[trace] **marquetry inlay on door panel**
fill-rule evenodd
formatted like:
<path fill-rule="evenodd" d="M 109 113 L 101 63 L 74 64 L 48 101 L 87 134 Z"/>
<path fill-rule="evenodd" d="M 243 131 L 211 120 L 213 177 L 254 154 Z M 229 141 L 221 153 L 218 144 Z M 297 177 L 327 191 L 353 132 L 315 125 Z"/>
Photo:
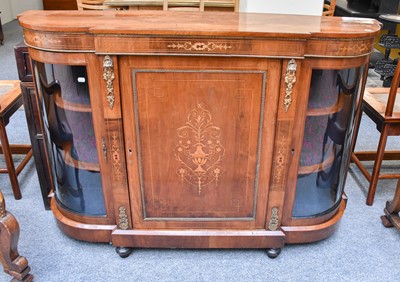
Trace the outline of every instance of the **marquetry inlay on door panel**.
<path fill-rule="evenodd" d="M 262 135 L 261 130 L 265 100 L 266 71 L 247 71 L 225 70 L 221 71 L 177 70 L 138 70 L 133 69 L 136 123 L 138 135 L 141 189 L 144 208 L 145 218 L 253 218 L 255 214 L 255 198 L 258 187 L 259 142 Z"/>
<path fill-rule="evenodd" d="M 221 129 L 212 123 L 212 114 L 200 104 L 189 112 L 185 125 L 177 129 L 177 134 L 180 140 L 174 150 L 176 159 L 180 164 L 177 170 L 177 174 L 181 177 L 182 182 L 182 186 L 189 184 L 197 190 L 200 196 L 203 188 L 204 187 L 214 183 L 216 188 L 218 187 L 218 181 L 222 171 L 221 165 L 223 161 L 225 152 L 224 146 L 221 142 Z"/>

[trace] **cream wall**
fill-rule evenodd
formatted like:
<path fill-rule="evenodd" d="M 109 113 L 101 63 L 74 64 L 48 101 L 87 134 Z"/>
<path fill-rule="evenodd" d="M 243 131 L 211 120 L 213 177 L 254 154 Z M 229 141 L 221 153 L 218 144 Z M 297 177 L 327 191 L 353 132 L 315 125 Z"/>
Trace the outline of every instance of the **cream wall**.
<path fill-rule="evenodd" d="M 324 0 L 240 0 L 239 11 L 242 12 L 268 13 L 279 14 L 289 14 L 312 15 L 322 15 L 322 12 Z"/>
<path fill-rule="evenodd" d="M 0 7 L 2 23 L 4 24 L 16 18 L 16 16 L 20 13 L 24 11 L 31 10 L 36 10 L 43 9 L 43 5 L 42 0 L 0 0 Z"/>
<path fill-rule="evenodd" d="M 10 2 L 12 2 L 9 0 L 0 0 L 0 7 L 2 24 L 6 23 L 12 20 L 13 18 L 11 10 L 11 6 Z"/>

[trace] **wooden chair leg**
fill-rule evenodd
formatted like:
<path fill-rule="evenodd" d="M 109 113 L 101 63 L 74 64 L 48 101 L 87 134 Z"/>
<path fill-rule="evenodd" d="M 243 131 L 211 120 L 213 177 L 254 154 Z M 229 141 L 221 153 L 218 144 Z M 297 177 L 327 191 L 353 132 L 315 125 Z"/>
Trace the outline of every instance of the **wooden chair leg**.
<path fill-rule="evenodd" d="M 0 119 L 0 138 L 2 146 L 3 153 L 5 160 L 8 173 L 10 179 L 11 185 L 13 191 L 14 197 L 17 200 L 22 198 L 21 192 L 20 190 L 18 181 L 14 164 L 12 157 L 12 154 L 7 136 L 5 125 L 3 119 Z"/>
<path fill-rule="evenodd" d="M 33 275 L 30 274 L 30 268 L 27 259 L 24 257 L 19 255 L 17 247 L 19 238 L 19 226 L 17 221 L 14 216 L 10 213 L 6 211 L 6 209 L 3 195 L 0 190 L 0 262 L 2 263 L 4 271 L 15 278 L 11 280 L 13 282 L 17 281 L 21 281 L 28 282 L 33 281 Z"/>
<path fill-rule="evenodd" d="M 367 197 L 366 204 L 370 206 L 373 204 L 377 184 L 379 179 L 380 171 L 384 155 L 387 140 L 388 136 L 389 126 L 385 125 L 384 125 L 382 129 L 378 146 L 377 153 L 372 174 Z"/>
<path fill-rule="evenodd" d="M 396 190 L 395 195 L 392 201 L 387 201 L 386 206 L 384 210 L 385 215 L 381 216 L 382 224 L 386 227 L 393 227 L 393 226 L 400 230 L 400 219 L 399 215 L 400 209 L 400 179 L 397 183 L 397 187 Z"/>

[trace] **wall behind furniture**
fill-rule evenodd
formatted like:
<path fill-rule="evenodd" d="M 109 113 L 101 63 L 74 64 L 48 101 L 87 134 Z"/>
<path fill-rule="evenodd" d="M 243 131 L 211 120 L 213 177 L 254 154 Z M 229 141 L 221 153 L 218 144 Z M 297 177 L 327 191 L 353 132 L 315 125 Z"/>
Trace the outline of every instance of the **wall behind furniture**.
<path fill-rule="evenodd" d="M 1 19 L 3 24 L 8 22 L 12 20 L 11 5 L 11 0 L 1 0 L 0 3 Z"/>
<path fill-rule="evenodd" d="M 30 1 L 22 0 L 1 0 L 0 3 L 0 7 L 2 23 L 4 24 L 11 21 L 11 20 L 16 19 L 17 15 L 24 11 L 31 10 L 41 10 L 43 9 L 43 5 L 42 0 L 28 0 Z"/>
<path fill-rule="evenodd" d="M 240 0 L 239 11 L 242 12 L 267 13 L 280 14 L 287 14 L 308 15 L 312 15 L 321 16 L 322 14 L 324 0 L 260 0 Z"/>

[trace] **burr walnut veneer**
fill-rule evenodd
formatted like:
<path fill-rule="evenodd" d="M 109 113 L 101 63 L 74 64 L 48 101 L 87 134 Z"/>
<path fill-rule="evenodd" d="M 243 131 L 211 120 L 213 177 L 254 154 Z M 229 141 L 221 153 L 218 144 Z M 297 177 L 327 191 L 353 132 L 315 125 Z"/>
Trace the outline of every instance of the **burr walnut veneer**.
<path fill-rule="evenodd" d="M 345 209 L 346 199 L 343 192 L 353 141 L 353 129 L 358 120 L 368 61 L 374 38 L 380 27 L 375 20 L 258 14 L 138 11 L 74 12 L 56 12 L 30 11 L 19 16 L 32 63 L 39 117 L 35 123 L 41 127 L 47 155 L 49 180 L 55 192 L 50 204 L 59 226 L 66 234 L 77 239 L 98 242 L 113 242 L 121 256 L 127 256 L 130 247 L 215 248 L 269 248 L 268 256 L 275 257 L 284 243 L 303 243 L 324 239 L 334 231 Z"/>

